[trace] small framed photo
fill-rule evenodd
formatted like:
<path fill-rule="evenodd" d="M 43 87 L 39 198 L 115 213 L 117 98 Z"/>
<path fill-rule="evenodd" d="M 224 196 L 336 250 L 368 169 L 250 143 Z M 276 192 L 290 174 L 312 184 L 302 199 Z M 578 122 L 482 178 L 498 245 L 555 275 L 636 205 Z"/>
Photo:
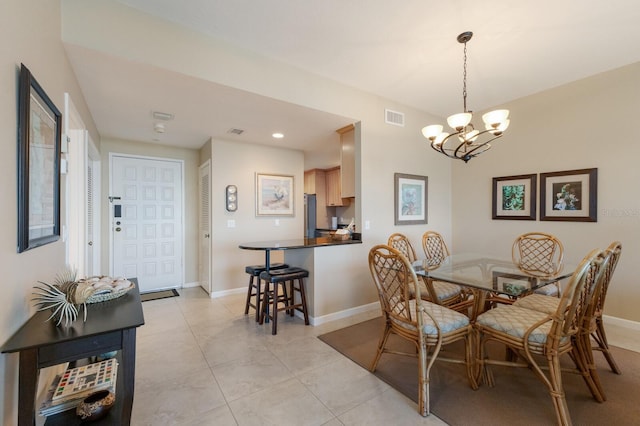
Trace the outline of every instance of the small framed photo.
<path fill-rule="evenodd" d="M 256 216 L 294 216 L 294 180 L 293 176 L 256 173 Z"/>
<path fill-rule="evenodd" d="M 394 175 L 394 221 L 395 225 L 427 224 L 427 209 L 428 205 L 427 200 L 427 188 L 428 178 L 424 176 L 396 173 Z"/>
<path fill-rule="evenodd" d="M 505 293 L 511 296 L 520 296 L 521 294 L 529 292 L 537 282 L 536 278 L 523 275 L 514 274 L 497 271 L 492 271 L 493 281 L 493 289 L 502 293 Z"/>
<path fill-rule="evenodd" d="M 60 173 L 61 151 L 61 114 L 26 66 L 22 63 L 20 73 L 18 110 L 18 253 L 56 241 L 60 238 Z"/>
<path fill-rule="evenodd" d="M 570 221 L 597 222 L 597 168 L 545 173 L 540 173 L 540 221 Z"/>
<path fill-rule="evenodd" d="M 532 220 L 536 220 L 536 174 L 521 175 L 493 178 L 492 207 L 492 219 Z"/>

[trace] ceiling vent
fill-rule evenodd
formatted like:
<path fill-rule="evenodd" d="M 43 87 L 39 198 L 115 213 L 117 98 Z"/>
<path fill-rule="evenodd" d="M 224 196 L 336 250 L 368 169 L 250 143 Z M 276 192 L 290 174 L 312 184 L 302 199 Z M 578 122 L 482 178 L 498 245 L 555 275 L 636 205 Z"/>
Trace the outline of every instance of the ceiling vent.
<path fill-rule="evenodd" d="M 388 109 L 385 109 L 385 123 L 402 127 L 404 127 L 404 113 L 399 112 Z"/>
<path fill-rule="evenodd" d="M 234 128 L 232 128 L 228 130 L 227 133 L 238 135 L 241 135 L 244 131 L 245 130 Z"/>
<path fill-rule="evenodd" d="M 156 111 L 152 111 L 152 115 L 155 120 L 168 121 L 172 120 L 174 117 L 174 115 L 169 113 L 162 112 Z"/>

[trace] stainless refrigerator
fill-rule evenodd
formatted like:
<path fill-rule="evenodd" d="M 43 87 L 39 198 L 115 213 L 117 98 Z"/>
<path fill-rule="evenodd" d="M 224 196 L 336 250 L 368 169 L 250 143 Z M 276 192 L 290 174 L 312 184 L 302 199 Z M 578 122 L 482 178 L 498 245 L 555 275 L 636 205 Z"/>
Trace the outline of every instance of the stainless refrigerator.
<path fill-rule="evenodd" d="M 304 194 L 304 220 L 305 234 L 304 234 L 306 238 L 311 238 L 315 237 L 316 221 L 316 195 L 312 194 Z"/>

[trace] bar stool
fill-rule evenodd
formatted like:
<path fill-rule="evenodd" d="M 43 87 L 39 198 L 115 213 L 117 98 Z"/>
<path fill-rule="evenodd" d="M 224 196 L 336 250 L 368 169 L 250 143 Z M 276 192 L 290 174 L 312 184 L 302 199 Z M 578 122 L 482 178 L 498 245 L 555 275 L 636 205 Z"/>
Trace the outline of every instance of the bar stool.
<path fill-rule="evenodd" d="M 250 276 L 247 294 L 244 314 L 247 315 L 250 307 L 255 308 L 255 320 L 257 323 L 260 319 L 260 311 L 261 313 L 260 304 L 262 299 L 261 282 L 259 275 L 266 270 L 265 264 L 261 265 L 251 265 L 245 267 L 245 272 Z M 290 267 L 289 265 L 284 263 L 277 263 L 269 265 L 270 270 L 276 270 Z M 250 299 L 255 296 L 255 303 Z M 257 282 L 254 282 L 254 278 L 257 278 Z"/>
<path fill-rule="evenodd" d="M 294 316 L 294 311 L 297 310 L 303 313 L 304 317 L 305 325 L 309 325 L 309 321 L 307 308 L 304 279 L 309 276 L 309 272 L 304 269 L 296 267 L 282 269 L 265 271 L 260 274 L 260 280 L 264 280 L 266 284 L 263 294 L 263 298 L 260 319 L 260 324 L 264 323 L 265 319 L 272 321 L 272 335 L 277 335 L 277 320 L 278 312 L 285 310 L 290 316 Z M 300 302 L 295 304 L 295 292 L 300 293 Z M 278 289 L 282 285 L 283 295 L 278 295 Z M 278 306 L 279 303 L 284 303 L 284 306 Z M 287 283 L 289 283 L 289 291 L 287 291 Z M 273 305 L 269 313 L 269 305 Z M 273 289 L 270 288 L 273 283 Z"/>

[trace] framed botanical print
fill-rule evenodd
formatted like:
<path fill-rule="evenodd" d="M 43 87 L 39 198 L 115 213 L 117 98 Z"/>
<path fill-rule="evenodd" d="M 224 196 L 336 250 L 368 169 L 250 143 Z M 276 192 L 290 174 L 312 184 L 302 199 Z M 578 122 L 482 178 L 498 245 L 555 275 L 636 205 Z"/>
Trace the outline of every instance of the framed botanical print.
<path fill-rule="evenodd" d="M 492 219 L 501 219 L 532 220 L 536 220 L 536 174 L 521 175 L 493 178 L 492 207 Z"/>
<path fill-rule="evenodd" d="M 597 168 L 575 170 L 546 173 L 540 173 L 540 221 L 574 221 L 597 222 Z"/>
<path fill-rule="evenodd" d="M 395 225 L 421 224 L 427 224 L 427 186 L 428 178 L 424 176 L 396 173 L 394 173 L 394 221 Z"/>

